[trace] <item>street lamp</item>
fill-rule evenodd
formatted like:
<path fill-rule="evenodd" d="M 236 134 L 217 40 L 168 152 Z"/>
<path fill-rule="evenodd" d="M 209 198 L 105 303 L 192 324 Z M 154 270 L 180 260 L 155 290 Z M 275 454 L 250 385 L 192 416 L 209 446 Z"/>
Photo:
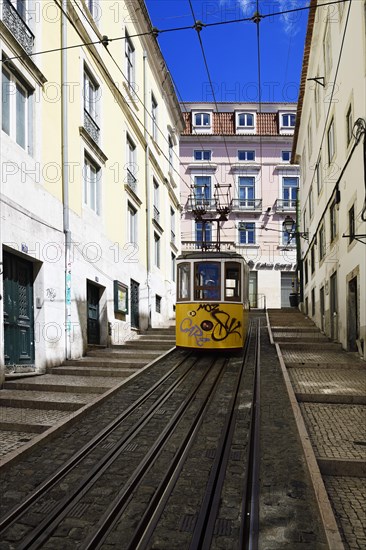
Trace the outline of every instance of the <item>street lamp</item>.
<path fill-rule="evenodd" d="M 305 240 L 309 240 L 309 237 L 308 232 L 297 232 L 296 229 L 296 224 L 292 217 L 288 215 L 287 215 L 284 220 L 282 225 L 283 229 L 283 231 L 289 235 L 289 242 L 294 235 L 304 238 Z"/>

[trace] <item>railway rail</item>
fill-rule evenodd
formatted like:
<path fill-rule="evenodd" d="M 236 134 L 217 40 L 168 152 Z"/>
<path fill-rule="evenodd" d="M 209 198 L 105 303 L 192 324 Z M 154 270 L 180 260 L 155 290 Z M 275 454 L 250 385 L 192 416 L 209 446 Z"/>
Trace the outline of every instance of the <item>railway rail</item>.
<path fill-rule="evenodd" d="M 260 333 L 259 324 L 252 322 L 244 350 L 234 354 L 180 353 L 174 365 L 146 391 L 85 445 L 49 478 L 44 480 L 22 503 L 6 513 L 0 520 L 0 533 L 3 549 L 70 548 L 91 549 L 116 547 L 129 550 L 159 547 L 172 548 L 185 547 L 191 550 L 225 547 L 225 539 L 229 545 L 244 549 L 257 547 L 258 519 L 258 396 Z"/>

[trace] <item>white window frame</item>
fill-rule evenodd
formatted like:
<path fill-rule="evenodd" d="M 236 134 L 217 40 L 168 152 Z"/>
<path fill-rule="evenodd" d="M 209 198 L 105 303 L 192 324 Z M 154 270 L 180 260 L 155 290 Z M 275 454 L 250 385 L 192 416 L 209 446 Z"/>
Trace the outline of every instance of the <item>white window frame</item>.
<path fill-rule="evenodd" d="M 327 136 L 328 158 L 328 164 L 329 166 L 332 162 L 335 156 L 335 127 L 334 118 L 333 116 L 327 130 Z"/>
<path fill-rule="evenodd" d="M 85 151 L 84 154 L 83 183 L 83 201 L 85 206 L 99 216 L 101 213 L 101 166 L 94 160 L 90 154 Z"/>
<path fill-rule="evenodd" d="M 316 165 L 316 171 L 317 189 L 317 193 L 319 197 L 323 187 L 322 166 L 322 161 L 321 156 L 319 156 L 318 161 Z"/>
<path fill-rule="evenodd" d="M 132 41 L 129 35 L 127 30 L 125 30 L 125 68 L 127 85 L 129 89 L 133 89 L 135 82 L 135 49 Z"/>
<path fill-rule="evenodd" d="M 353 107 L 351 102 L 348 106 L 346 114 L 346 142 L 347 148 L 351 142 L 353 135 L 353 131 L 352 133 L 353 127 Z"/>
<path fill-rule="evenodd" d="M 281 158 L 282 162 L 290 162 L 291 158 L 291 152 L 292 154 L 291 150 L 282 150 L 281 153 Z M 288 153 L 289 158 L 287 159 L 284 158 L 285 155 L 283 154 Z"/>
<path fill-rule="evenodd" d="M 195 161 L 204 162 L 211 161 L 212 157 L 212 151 L 210 150 L 194 150 L 194 152 L 193 157 Z M 205 156 L 209 158 L 204 158 Z M 200 158 L 195 158 L 197 157 L 202 157 Z"/>
<path fill-rule="evenodd" d="M 155 232 L 154 233 L 154 262 L 156 267 L 160 269 L 161 261 L 161 249 L 160 244 L 161 238 L 159 234 Z"/>
<path fill-rule="evenodd" d="M 250 246 L 252 246 L 256 244 L 256 227 L 255 222 L 239 222 L 238 227 L 238 241 L 239 245 Z M 249 235 L 253 235 L 253 242 L 249 242 Z M 242 234 L 244 238 L 244 242 L 242 242 L 241 238 Z"/>
<path fill-rule="evenodd" d="M 2 131 L 5 133 L 24 150 L 31 156 L 33 152 L 33 142 L 32 119 L 33 103 L 32 99 L 34 90 L 27 85 L 24 80 L 18 76 L 17 71 L 3 63 L 2 72 Z M 23 103 L 24 107 L 23 111 L 24 115 L 21 126 L 22 131 L 18 135 L 19 125 L 18 127 L 19 115 L 19 102 Z M 4 128 L 4 115 L 5 109 L 4 105 L 9 105 L 8 110 L 9 127 Z M 8 101 L 5 104 L 4 97 L 7 94 Z"/>
<path fill-rule="evenodd" d="M 330 24 L 327 24 L 327 26 L 325 30 L 323 41 L 323 51 L 324 67 L 324 71 L 325 81 L 328 81 L 332 68 L 332 62 L 331 41 Z"/>
<path fill-rule="evenodd" d="M 153 93 L 151 93 L 151 109 L 152 129 L 152 138 L 156 143 L 158 139 L 158 103 Z"/>
<path fill-rule="evenodd" d="M 86 3 L 88 10 L 92 17 L 95 23 L 96 23 L 100 20 L 101 14 L 100 6 L 99 4 L 99 0 L 86 0 Z"/>
<path fill-rule="evenodd" d="M 208 111 L 192 111 L 192 126 L 193 130 L 199 133 L 212 133 L 212 113 Z M 207 123 L 203 122 L 207 116 Z M 201 117 L 198 119 L 197 121 L 197 117 Z"/>
<path fill-rule="evenodd" d="M 99 84 L 89 68 L 86 64 L 84 64 L 83 81 L 84 79 L 83 94 L 83 100 L 84 108 L 87 112 L 94 122 L 98 123 L 99 115 L 99 106 L 100 92 L 100 88 Z"/>
<path fill-rule="evenodd" d="M 137 244 L 138 240 L 138 211 L 132 203 L 128 201 L 127 210 L 128 214 L 127 218 L 128 224 L 127 231 L 128 229 L 128 242 L 133 244 Z"/>
<path fill-rule="evenodd" d="M 240 111 L 235 113 L 236 129 L 236 133 L 254 133 L 256 128 L 256 113 L 252 111 Z M 248 121 L 249 117 L 252 117 L 252 122 Z"/>
<path fill-rule="evenodd" d="M 240 149 L 242 150 L 238 150 L 237 157 L 239 161 L 251 162 L 255 162 L 256 158 L 256 154 L 255 150 L 248 150 Z M 249 153 L 253 153 L 253 158 L 248 158 L 248 156 L 252 156 L 247 154 Z M 243 153 L 244 158 L 240 159 L 241 153 Z"/>
<path fill-rule="evenodd" d="M 127 158 L 126 167 L 126 183 L 130 186 L 133 191 L 136 191 L 137 183 L 137 176 L 136 178 L 137 173 L 136 152 L 137 151 L 135 142 L 132 138 L 128 132 L 126 138 L 126 160 Z"/>
<path fill-rule="evenodd" d="M 281 112 L 280 115 L 280 128 L 283 132 L 284 130 L 288 131 L 291 130 L 293 131 L 295 127 L 296 121 L 296 113 L 292 112 Z M 293 120 L 293 125 L 292 122 L 292 118 Z"/>

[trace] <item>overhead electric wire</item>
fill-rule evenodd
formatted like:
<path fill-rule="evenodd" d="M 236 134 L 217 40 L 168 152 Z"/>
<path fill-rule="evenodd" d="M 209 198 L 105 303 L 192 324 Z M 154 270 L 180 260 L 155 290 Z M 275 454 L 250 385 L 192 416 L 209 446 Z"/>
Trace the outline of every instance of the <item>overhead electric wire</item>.
<path fill-rule="evenodd" d="M 125 40 L 126 36 L 121 36 L 110 38 L 104 35 L 102 39 L 88 43 L 82 43 L 65 47 L 28 53 L 8 58 L 8 62 L 15 59 L 26 58 L 34 56 L 61 51 L 66 49 L 70 49 L 87 45 L 103 44 L 107 42 L 109 43 L 114 41 Z M 179 27 L 164 29 L 158 29 L 153 27 L 151 31 L 130 35 L 129 39 L 142 36 L 151 35 L 156 36 L 160 34 L 171 32 L 176 32 L 184 30 L 196 30 L 196 25 L 190 26 Z M 271 17 L 283 15 L 296 12 L 315 9 L 320 6 L 311 6 L 309 5 L 304 7 L 285 10 L 267 14 L 260 14 L 260 19 L 265 19 Z M 244 22 L 253 22 L 253 17 L 245 17 L 236 19 L 210 23 L 202 23 L 202 28 L 206 28 Z M 321 7 L 348 2 L 352 0 L 335 0 L 321 4 Z"/>
<path fill-rule="evenodd" d="M 191 10 L 193 18 L 195 22 L 194 28 L 195 27 L 200 46 L 201 51 L 203 58 L 206 71 L 212 93 L 217 114 L 221 133 L 224 143 L 230 170 L 232 169 L 232 166 L 229 153 L 227 144 L 223 130 L 222 123 L 219 112 L 218 106 L 211 77 L 205 52 L 202 40 L 200 33 L 200 29 L 199 22 L 196 20 L 192 2 L 191 0 L 188 0 Z M 233 175 L 234 190 L 236 191 L 236 185 L 234 173 Z"/>
<path fill-rule="evenodd" d="M 153 139 L 151 134 L 144 124 L 137 115 L 131 108 L 129 104 L 118 87 L 115 82 L 112 82 L 113 87 L 118 93 L 122 98 L 125 104 L 129 109 L 131 113 L 137 121 L 147 133 L 151 139 Z M 55 3 L 66 17 L 80 37 L 80 33 L 71 17 L 69 15 L 58 2 L 57 0 L 54 0 Z M 120 68 L 117 62 L 107 48 L 107 51 L 114 63 L 121 73 L 123 77 L 127 80 L 127 79 L 123 72 Z M 156 142 L 154 139 L 154 141 L 156 146 L 164 158 L 170 163 L 170 159 Z M 177 174 L 180 180 L 188 187 L 188 185 L 179 172 L 172 166 L 172 170 Z M 147 109 L 143 101 L 135 94 L 138 99 L 152 120 L 152 117 L 150 113 Z M 100 61 L 90 49 L 90 52 L 98 66 L 101 67 Z M 162 131 L 156 123 L 156 126 L 166 142 L 170 144 Z M 178 155 L 177 155 L 173 149 L 175 156 L 179 159 Z M 86 46 L 88 46 L 92 43 L 85 43 Z M 144 33 L 145 35 L 151 33 Z M 77 5 L 76 1 L 74 5 Z"/>

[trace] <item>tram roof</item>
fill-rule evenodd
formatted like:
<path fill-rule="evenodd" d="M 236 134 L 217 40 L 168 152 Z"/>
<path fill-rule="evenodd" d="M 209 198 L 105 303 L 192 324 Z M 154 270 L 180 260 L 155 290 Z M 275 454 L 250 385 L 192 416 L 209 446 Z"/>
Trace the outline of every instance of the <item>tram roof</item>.
<path fill-rule="evenodd" d="M 201 251 L 190 251 L 182 252 L 177 258 L 177 260 L 183 260 L 198 259 L 202 261 L 215 259 L 217 260 L 223 259 L 231 260 L 229 259 L 237 260 L 239 259 L 245 262 L 244 257 L 236 252 L 224 251 L 205 251 L 199 250 Z"/>

